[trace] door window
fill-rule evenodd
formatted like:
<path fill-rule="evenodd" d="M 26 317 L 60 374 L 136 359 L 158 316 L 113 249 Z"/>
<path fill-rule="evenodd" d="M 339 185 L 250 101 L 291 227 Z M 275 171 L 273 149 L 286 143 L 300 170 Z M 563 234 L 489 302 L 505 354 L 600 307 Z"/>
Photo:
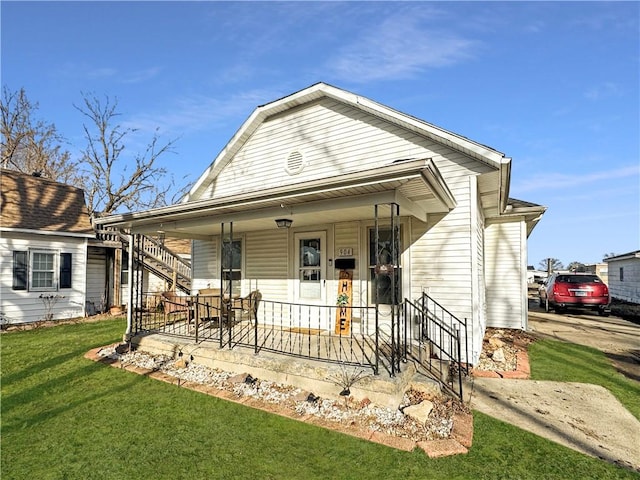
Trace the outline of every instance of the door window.
<path fill-rule="evenodd" d="M 300 298 L 317 300 L 322 298 L 322 283 L 323 279 L 322 264 L 322 244 L 320 236 L 310 238 L 299 238 L 298 243 L 299 256 L 298 263 L 298 278 L 300 287 L 299 294 Z"/>

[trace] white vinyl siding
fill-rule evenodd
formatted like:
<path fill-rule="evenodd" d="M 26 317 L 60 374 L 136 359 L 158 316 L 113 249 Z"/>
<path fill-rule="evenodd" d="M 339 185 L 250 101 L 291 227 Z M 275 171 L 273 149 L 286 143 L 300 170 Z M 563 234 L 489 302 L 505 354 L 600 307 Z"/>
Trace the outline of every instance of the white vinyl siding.
<path fill-rule="evenodd" d="M 267 231 L 248 232 L 243 235 L 244 249 L 244 260 L 243 265 L 244 273 L 240 288 L 243 296 L 253 290 L 259 289 L 265 299 L 277 301 L 289 301 L 289 295 L 288 230 L 274 230 Z M 217 249 L 219 237 L 211 241 L 194 241 L 192 269 L 193 273 L 193 290 L 208 288 L 220 288 L 220 272 Z"/>
<path fill-rule="evenodd" d="M 506 223 L 494 223 L 487 227 L 485 237 L 485 267 L 487 310 L 487 326 L 491 327 L 523 329 L 527 328 L 526 268 L 526 227 L 523 221 L 514 221 Z"/>
<path fill-rule="evenodd" d="M 411 297 L 415 299 L 424 291 L 460 319 L 472 317 L 472 259 L 470 231 L 471 227 L 471 220 L 468 173 L 460 168 L 459 177 L 451 179 L 449 186 L 459 204 L 446 216 L 430 216 L 428 224 L 415 221 L 412 228 L 413 239 L 411 255 L 411 282 L 412 288 Z"/>
<path fill-rule="evenodd" d="M 245 238 L 246 244 L 245 250 L 246 256 L 246 273 L 247 283 L 245 293 L 256 289 L 260 290 L 264 299 L 276 301 L 290 301 L 289 294 L 290 289 L 288 280 L 289 270 L 289 249 L 288 230 L 281 229 L 277 230 L 273 230 L 247 233 Z"/>
<path fill-rule="evenodd" d="M 358 306 L 366 304 L 367 292 L 367 281 L 360 281 L 360 273 L 362 268 L 365 268 L 363 275 L 366 277 L 366 255 L 360 255 L 360 224 L 357 222 L 349 222 L 347 223 L 339 223 L 334 226 L 334 252 L 329 254 L 333 255 L 334 266 L 337 258 L 356 258 L 356 263 L 355 268 L 352 273 L 352 306 Z M 340 249 L 351 249 L 353 255 L 341 257 L 337 256 Z M 339 278 L 339 270 L 334 268 L 333 276 L 334 280 Z M 337 282 L 335 282 L 335 288 L 330 291 L 329 298 L 331 298 L 334 291 L 337 295 Z"/>
<path fill-rule="evenodd" d="M 617 260 L 608 262 L 608 277 L 610 293 L 611 297 L 618 299 L 640 304 L 640 258 L 629 258 L 627 259 Z M 620 269 L 623 268 L 623 280 L 620 279 Z"/>
<path fill-rule="evenodd" d="M 478 360 L 482 347 L 486 326 L 486 294 L 484 271 L 484 216 L 478 193 L 477 177 L 473 176 L 469 177 L 470 185 L 471 198 L 475 198 L 475 207 L 471 211 L 471 222 L 472 272 L 473 304 L 473 322 L 468 323 L 468 334 L 472 335 L 472 341 L 469 345 L 471 356 L 474 363 Z"/>
<path fill-rule="evenodd" d="M 105 305 L 107 292 L 107 260 L 106 251 L 104 248 L 88 247 L 86 291 L 86 301 L 92 305 L 88 309 L 93 309 L 96 313 L 104 311 L 109 305 Z"/>
<path fill-rule="evenodd" d="M 452 162 L 435 160 L 452 154 L 451 150 L 423 137 L 331 99 L 323 100 L 272 118 L 262 124 L 208 188 L 201 198 L 217 198 L 233 194 L 248 192 L 378 167 L 399 159 L 420 158 L 434 158 L 438 168 L 456 165 Z M 290 177 L 285 170 L 288 156 L 294 151 L 302 154 L 306 167 L 299 173 Z M 456 153 L 459 157 L 452 160 L 488 172 L 490 167 Z"/>
<path fill-rule="evenodd" d="M 38 297 L 42 294 L 60 296 L 51 312 L 54 319 L 64 319 L 80 317 L 84 316 L 86 281 L 86 239 L 48 235 L 25 234 L 21 233 L 19 237 L 11 232 L 3 232 L 0 241 L 0 317 L 4 322 L 15 323 L 31 322 L 42 320 L 45 316 L 45 309 L 43 301 Z M 13 251 L 46 251 L 60 253 L 72 253 L 72 288 L 67 288 L 51 291 L 12 290 L 13 271 Z M 59 259 L 55 262 L 58 269 Z M 55 277 L 59 276 L 56 270 Z"/>
<path fill-rule="evenodd" d="M 211 241 L 194 240 L 193 244 L 192 259 L 192 290 L 212 288 L 219 288 L 220 282 L 220 276 L 219 267 L 217 261 L 217 242 Z"/>

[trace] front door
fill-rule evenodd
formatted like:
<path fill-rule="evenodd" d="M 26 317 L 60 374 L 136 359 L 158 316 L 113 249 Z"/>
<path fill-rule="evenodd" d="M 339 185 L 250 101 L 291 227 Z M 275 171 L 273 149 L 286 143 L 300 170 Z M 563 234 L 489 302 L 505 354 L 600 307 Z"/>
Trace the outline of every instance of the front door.
<path fill-rule="evenodd" d="M 317 232 L 307 232 L 295 234 L 294 238 L 296 255 L 295 268 L 295 293 L 296 303 L 312 305 L 326 305 L 326 265 L 327 261 L 326 242 L 326 232 L 321 231 Z M 314 309 L 318 313 L 326 309 Z"/>

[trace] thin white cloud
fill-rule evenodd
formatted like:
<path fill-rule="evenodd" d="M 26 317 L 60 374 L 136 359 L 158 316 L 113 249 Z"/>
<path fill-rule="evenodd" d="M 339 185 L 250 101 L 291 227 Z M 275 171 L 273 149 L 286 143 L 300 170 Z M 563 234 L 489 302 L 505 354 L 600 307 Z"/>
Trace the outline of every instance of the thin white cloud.
<path fill-rule="evenodd" d="M 99 67 L 97 68 L 90 69 L 85 72 L 86 76 L 90 78 L 98 78 L 113 77 L 117 75 L 117 70 L 113 68 L 107 67 Z"/>
<path fill-rule="evenodd" d="M 162 71 L 162 67 L 151 67 L 146 69 L 129 72 L 123 75 L 121 81 L 122 83 L 131 84 L 139 83 L 147 81 L 155 77 Z"/>
<path fill-rule="evenodd" d="M 79 64 L 67 63 L 57 70 L 56 75 L 67 78 L 96 80 L 103 79 L 118 83 L 133 84 L 147 81 L 157 76 L 163 69 L 157 66 L 149 67 L 144 69 L 128 71 L 108 66 L 97 67 Z"/>
<path fill-rule="evenodd" d="M 374 80 L 407 78 L 431 68 L 438 68 L 450 65 L 472 57 L 476 42 L 453 32 L 444 31 L 438 27 L 428 24 L 424 15 L 417 15 L 413 10 L 387 18 L 380 25 L 362 30 L 366 33 L 351 44 L 341 49 L 339 54 L 328 60 L 327 65 L 339 79 L 365 81 Z"/>
<path fill-rule="evenodd" d="M 613 82 L 606 82 L 596 86 L 591 87 L 585 92 L 585 96 L 587 99 L 596 101 L 613 97 L 618 97 L 622 95 L 622 91 L 621 86 Z"/>
<path fill-rule="evenodd" d="M 615 169 L 583 173 L 547 173 L 534 175 L 518 184 L 514 185 L 511 191 L 515 194 L 520 194 L 526 192 L 556 189 L 564 189 L 591 184 L 597 182 L 640 175 L 640 166 L 627 166 Z"/>
<path fill-rule="evenodd" d="M 276 92 L 257 89 L 243 92 L 224 98 L 211 97 L 202 95 L 181 98 L 173 102 L 164 102 L 167 106 L 166 112 L 148 112 L 131 117 L 123 125 L 137 130 L 142 133 L 156 132 L 174 137 L 178 137 L 190 132 L 207 130 L 221 124 L 240 125 L 250 114 L 255 107 L 281 95 L 281 92 Z"/>

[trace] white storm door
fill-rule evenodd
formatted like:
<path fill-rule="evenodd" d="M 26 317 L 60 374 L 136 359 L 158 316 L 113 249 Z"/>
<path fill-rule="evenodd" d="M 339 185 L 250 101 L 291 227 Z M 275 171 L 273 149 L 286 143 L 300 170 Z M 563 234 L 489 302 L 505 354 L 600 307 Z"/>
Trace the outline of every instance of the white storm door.
<path fill-rule="evenodd" d="M 320 231 L 318 232 L 308 232 L 295 234 L 294 238 L 296 259 L 295 262 L 295 273 L 296 277 L 294 283 L 296 302 L 305 304 L 318 305 L 326 305 L 326 265 L 327 261 L 326 242 L 326 231 Z"/>

